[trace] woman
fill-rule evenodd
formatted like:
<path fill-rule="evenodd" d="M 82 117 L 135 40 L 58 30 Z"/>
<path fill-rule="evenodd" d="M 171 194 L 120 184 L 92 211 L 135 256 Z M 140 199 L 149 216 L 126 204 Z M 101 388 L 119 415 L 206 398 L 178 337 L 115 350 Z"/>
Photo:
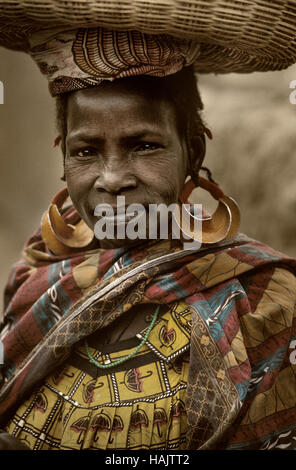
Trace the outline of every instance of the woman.
<path fill-rule="evenodd" d="M 296 282 L 295 261 L 258 242 L 237 234 L 238 208 L 213 181 L 203 180 L 199 175 L 205 153 L 205 134 L 210 135 L 199 114 L 202 107 L 191 65 L 201 51 L 195 43 L 129 33 L 115 33 L 98 28 L 95 33 L 98 42 L 95 48 L 91 29 L 32 38 L 31 52 L 42 70 L 49 75 L 51 93 L 57 95 L 59 136 L 64 155 L 65 181 L 73 205 L 65 206 L 67 191 L 59 193 L 42 219 L 41 229 L 26 244 L 23 260 L 14 267 L 6 292 L 6 310 L 2 333 L 5 355 L 2 371 L 3 383 L 0 394 L 2 448 L 59 449 L 258 449 L 295 448 L 296 396 L 294 355 Z M 218 210 L 211 220 L 203 213 L 203 245 L 184 250 L 183 239 L 147 239 L 145 231 L 141 240 L 117 236 L 99 240 L 93 236 L 97 221 L 96 208 L 103 205 L 116 210 L 111 221 L 116 228 L 122 225 L 117 203 L 119 197 L 125 196 L 124 209 L 137 202 L 147 210 L 150 204 L 165 205 L 187 201 L 194 185 L 206 186 L 219 202 Z M 89 67 L 94 71 L 91 78 L 85 76 Z M 73 72 L 78 65 L 82 72 L 76 77 Z M 150 218 L 144 218 L 150 229 Z"/>

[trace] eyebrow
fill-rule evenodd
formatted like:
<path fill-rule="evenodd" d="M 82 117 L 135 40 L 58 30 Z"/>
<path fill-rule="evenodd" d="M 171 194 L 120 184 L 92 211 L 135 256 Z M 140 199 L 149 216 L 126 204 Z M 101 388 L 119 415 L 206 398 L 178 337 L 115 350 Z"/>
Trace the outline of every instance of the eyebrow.
<path fill-rule="evenodd" d="M 119 139 L 124 142 L 129 142 L 135 140 L 140 140 L 148 136 L 153 136 L 157 138 L 165 138 L 164 134 L 161 133 L 154 129 L 150 128 L 146 128 L 139 130 L 132 130 L 126 135 L 124 135 Z M 77 132 L 71 133 L 67 139 L 68 144 L 74 141 L 83 141 L 92 144 L 96 145 L 103 144 L 105 140 L 103 137 L 91 135 L 87 132 L 78 130 Z"/>

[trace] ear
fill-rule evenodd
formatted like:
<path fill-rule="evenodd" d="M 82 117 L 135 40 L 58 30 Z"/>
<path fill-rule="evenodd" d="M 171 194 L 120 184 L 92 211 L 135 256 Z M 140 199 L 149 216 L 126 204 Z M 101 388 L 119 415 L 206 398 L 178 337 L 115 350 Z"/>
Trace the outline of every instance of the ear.
<path fill-rule="evenodd" d="M 206 142 L 205 135 L 203 134 L 201 135 L 192 137 L 190 144 L 189 165 L 189 174 L 191 174 L 191 176 L 198 176 L 199 171 L 204 159 L 206 152 Z"/>

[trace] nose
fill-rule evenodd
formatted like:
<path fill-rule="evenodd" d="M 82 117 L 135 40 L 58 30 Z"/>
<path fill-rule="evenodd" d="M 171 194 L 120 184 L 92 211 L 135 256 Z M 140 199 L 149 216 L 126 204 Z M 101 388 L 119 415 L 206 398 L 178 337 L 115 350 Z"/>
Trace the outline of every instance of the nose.
<path fill-rule="evenodd" d="M 94 186 L 97 191 L 106 192 L 113 194 L 119 194 L 137 187 L 137 179 L 134 175 L 127 171 L 127 168 L 112 168 L 108 167 L 103 170 L 97 178 L 95 182 Z"/>

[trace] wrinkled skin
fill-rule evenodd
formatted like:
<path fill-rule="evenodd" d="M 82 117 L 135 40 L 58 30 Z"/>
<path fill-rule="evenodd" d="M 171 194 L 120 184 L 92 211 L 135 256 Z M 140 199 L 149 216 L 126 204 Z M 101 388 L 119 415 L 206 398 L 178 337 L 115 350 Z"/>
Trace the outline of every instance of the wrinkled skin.
<path fill-rule="evenodd" d="M 70 196 L 75 207 L 89 227 L 93 229 L 97 220 L 93 212 L 98 204 L 108 204 L 115 208 L 118 195 L 125 196 L 126 206 L 132 203 L 139 203 L 146 207 L 150 204 L 170 204 L 176 202 L 184 184 L 187 173 L 187 146 L 185 140 L 178 133 L 176 111 L 171 103 L 154 99 L 143 92 L 134 91 L 123 84 L 113 87 L 99 87 L 81 90 L 70 95 L 68 100 L 65 174 Z M 127 239 L 121 240 L 101 241 L 100 246 L 104 248 L 114 248 L 118 246 L 127 246 L 135 242 Z"/>

